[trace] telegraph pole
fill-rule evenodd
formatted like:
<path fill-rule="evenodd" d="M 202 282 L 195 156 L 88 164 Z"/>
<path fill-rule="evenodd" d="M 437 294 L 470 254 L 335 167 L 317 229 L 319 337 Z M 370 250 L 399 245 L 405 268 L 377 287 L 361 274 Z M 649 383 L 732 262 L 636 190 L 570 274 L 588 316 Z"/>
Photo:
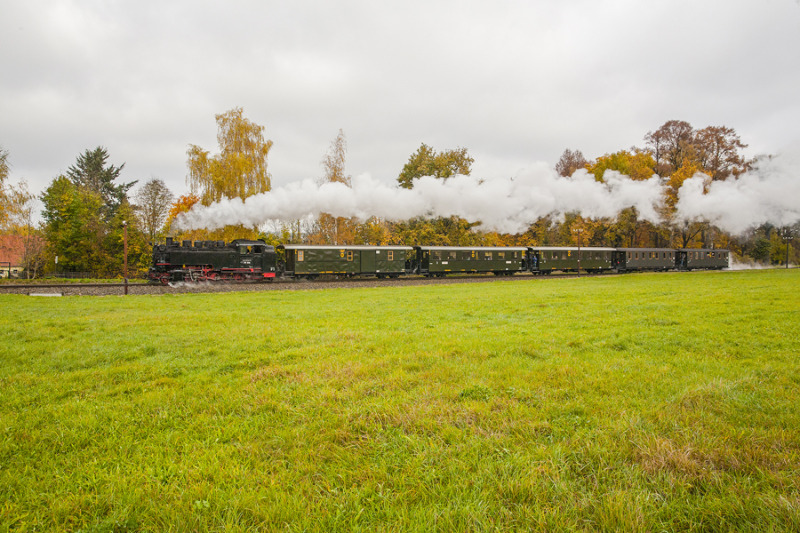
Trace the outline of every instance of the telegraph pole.
<path fill-rule="evenodd" d="M 124 244 L 124 295 L 128 295 L 128 263 L 127 259 L 128 247 L 128 241 L 127 222 L 123 220 Z"/>
<path fill-rule="evenodd" d="M 781 232 L 782 239 L 786 242 L 786 255 L 785 268 L 787 269 L 789 268 L 790 246 L 791 241 L 793 236 L 790 227 L 784 227 Z"/>
<path fill-rule="evenodd" d="M 581 262 L 581 240 L 583 228 L 573 228 L 573 232 L 577 235 L 578 239 L 577 240 L 578 244 L 577 269 L 577 274 L 580 278 Z"/>

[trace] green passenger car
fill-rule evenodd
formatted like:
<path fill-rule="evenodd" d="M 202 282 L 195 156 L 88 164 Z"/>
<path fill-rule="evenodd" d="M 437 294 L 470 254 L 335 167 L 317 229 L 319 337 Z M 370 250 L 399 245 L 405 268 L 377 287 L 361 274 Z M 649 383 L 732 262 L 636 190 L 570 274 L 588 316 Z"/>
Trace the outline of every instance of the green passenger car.
<path fill-rule="evenodd" d="M 435 246 L 417 246 L 416 251 L 416 259 L 419 274 L 430 276 L 443 276 L 449 273 L 493 273 L 497 275 L 512 275 L 517 272 L 522 272 L 526 270 L 527 247 L 457 247 Z"/>
<path fill-rule="evenodd" d="M 532 273 L 548 274 L 554 271 L 571 272 L 576 272 L 580 269 L 587 272 L 600 272 L 613 269 L 613 262 L 614 248 L 594 247 L 531 247 L 529 251 Z"/>
<path fill-rule="evenodd" d="M 352 245 L 328 246 L 287 244 L 277 247 L 285 252 L 285 276 L 312 279 L 322 275 L 396 277 L 405 272 L 407 261 L 414 248 L 407 246 L 374 246 Z"/>
<path fill-rule="evenodd" d="M 658 248 L 618 248 L 616 254 L 619 271 L 665 271 L 675 268 L 676 256 L 675 258 L 676 251 L 674 249 Z"/>
<path fill-rule="evenodd" d="M 723 269 L 729 267 L 729 250 L 725 249 L 677 249 L 675 267 L 680 270 L 705 269 Z"/>

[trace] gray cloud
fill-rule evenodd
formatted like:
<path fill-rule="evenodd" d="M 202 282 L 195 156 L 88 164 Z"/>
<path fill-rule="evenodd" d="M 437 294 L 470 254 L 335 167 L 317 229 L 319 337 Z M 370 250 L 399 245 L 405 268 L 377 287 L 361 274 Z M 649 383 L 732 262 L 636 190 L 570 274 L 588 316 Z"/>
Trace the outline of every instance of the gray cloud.
<path fill-rule="evenodd" d="M 565 147 L 578 148 L 589 158 L 643 143 L 642 136 L 670 119 L 685 119 L 697 127 L 725 125 L 736 128 L 752 154 L 775 151 L 797 139 L 800 44 L 800 9 L 792 0 L 691 2 L 687 1 L 465 2 L 259 2 L 108 2 L 35 0 L 5 3 L 0 24 L 0 145 L 11 153 L 12 178 L 27 178 L 32 190 L 41 191 L 85 149 L 106 145 L 114 164 L 126 163 L 124 180 L 162 178 L 178 194 L 186 192 L 186 147 L 193 143 L 217 151 L 214 115 L 240 105 L 275 143 L 269 162 L 274 184 L 279 186 L 321 176 L 320 160 L 340 127 L 348 137 L 348 172 L 390 184 L 422 141 L 439 150 L 464 146 L 476 160 L 473 173 L 486 179 L 507 178 L 541 160 L 552 167 Z"/>

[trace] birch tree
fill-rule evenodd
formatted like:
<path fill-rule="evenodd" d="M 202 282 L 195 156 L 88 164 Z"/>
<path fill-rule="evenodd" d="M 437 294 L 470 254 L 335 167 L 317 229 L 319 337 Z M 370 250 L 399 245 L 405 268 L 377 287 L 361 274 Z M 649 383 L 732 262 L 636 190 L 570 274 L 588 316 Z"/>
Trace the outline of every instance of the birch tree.
<path fill-rule="evenodd" d="M 215 116 L 218 127 L 217 137 L 220 153 L 213 156 L 207 150 L 192 144 L 187 152 L 189 173 L 187 180 L 193 194 L 198 196 L 203 205 L 208 205 L 223 198 L 244 198 L 271 190 L 271 182 L 267 167 L 267 158 L 273 142 L 264 138 L 264 127 L 244 118 L 242 108 L 236 108 Z"/>

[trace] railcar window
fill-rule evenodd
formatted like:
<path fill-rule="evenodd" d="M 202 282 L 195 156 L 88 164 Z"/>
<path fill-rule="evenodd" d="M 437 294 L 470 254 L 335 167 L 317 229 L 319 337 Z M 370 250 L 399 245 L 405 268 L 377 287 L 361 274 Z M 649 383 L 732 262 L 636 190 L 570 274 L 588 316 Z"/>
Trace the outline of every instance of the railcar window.
<path fill-rule="evenodd" d="M 504 259 L 505 257 L 505 252 L 498 252 L 498 259 Z"/>
<path fill-rule="evenodd" d="M 453 251 L 452 250 L 449 254 L 450 259 L 455 260 L 457 257 L 457 252 Z"/>
<path fill-rule="evenodd" d="M 492 252 L 486 252 L 485 257 L 486 260 L 492 260 Z"/>
<path fill-rule="evenodd" d="M 299 262 L 303 262 L 304 260 L 304 251 L 302 250 L 297 250 L 297 261 Z"/>
<path fill-rule="evenodd" d="M 353 251 L 349 250 L 347 252 L 347 261 L 353 261 Z"/>
<path fill-rule="evenodd" d="M 387 252 L 389 262 L 393 260 L 393 250 L 392 252 L 391 250 Z"/>
<path fill-rule="evenodd" d="M 558 259 L 558 253 L 556 252 L 552 252 L 552 259 Z"/>

